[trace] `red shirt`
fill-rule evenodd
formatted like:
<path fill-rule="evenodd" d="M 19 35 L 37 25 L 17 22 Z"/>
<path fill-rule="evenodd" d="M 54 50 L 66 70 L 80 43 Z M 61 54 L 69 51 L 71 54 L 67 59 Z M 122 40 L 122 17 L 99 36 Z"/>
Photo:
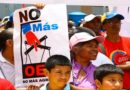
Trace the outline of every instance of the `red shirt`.
<path fill-rule="evenodd" d="M 14 86 L 7 80 L 5 79 L 1 79 L 0 77 L 0 90 L 16 90 Z"/>
<path fill-rule="evenodd" d="M 104 46 L 106 50 L 106 55 L 113 61 L 115 65 L 118 65 L 123 63 L 129 60 L 130 60 L 130 38 L 126 37 L 120 37 L 120 41 L 118 42 L 112 42 L 106 39 L 105 38 L 104 45 Z M 126 71 L 124 71 L 125 75 L 124 76 L 124 82 L 123 85 L 124 83 L 124 88 L 126 88 L 130 89 L 130 72 Z"/>

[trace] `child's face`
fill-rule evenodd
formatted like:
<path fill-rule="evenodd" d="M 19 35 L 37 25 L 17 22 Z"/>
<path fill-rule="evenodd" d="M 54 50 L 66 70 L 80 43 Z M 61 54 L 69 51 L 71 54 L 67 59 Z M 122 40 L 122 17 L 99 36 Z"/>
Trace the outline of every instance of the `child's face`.
<path fill-rule="evenodd" d="M 102 84 L 100 81 L 100 85 L 99 83 L 98 85 L 96 84 L 97 85 L 98 89 L 99 90 L 122 90 L 123 86 L 123 77 L 119 74 L 112 74 L 105 76 L 102 81 Z"/>
<path fill-rule="evenodd" d="M 63 88 L 65 86 L 69 79 L 70 78 L 71 68 L 70 66 L 64 66 L 56 65 L 55 68 L 51 69 L 51 70 L 48 75 L 49 80 L 49 84 L 53 85 L 55 88 Z"/>

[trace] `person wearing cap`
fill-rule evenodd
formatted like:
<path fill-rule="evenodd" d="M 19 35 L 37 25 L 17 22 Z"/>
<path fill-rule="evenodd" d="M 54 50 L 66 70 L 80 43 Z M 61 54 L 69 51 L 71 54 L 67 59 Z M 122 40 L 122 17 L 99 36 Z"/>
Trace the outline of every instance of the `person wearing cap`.
<path fill-rule="evenodd" d="M 98 52 L 98 44 L 104 40 L 102 36 L 95 36 L 92 32 L 91 30 L 87 29 L 86 28 L 86 32 L 78 32 L 74 34 L 70 37 L 70 47 L 72 54 L 72 67 L 73 65 L 72 69 L 73 75 L 72 74 L 73 78 L 73 85 L 79 87 L 83 88 L 87 88 L 96 89 L 95 83 L 94 82 L 93 73 L 96 67 L 97 66 L 94 66 L 91 62 L 92 60 L 96 60 L 96 59 Z"/>
<path fill-rule="evenodd" d="M 100 35 L 105 37 L 106 34 L 104 30 L 102 30 L 101 17 L 100 15 L 88 14 L 90 15 L 85 16 L 82 23 L 81 23 L 80 27 L 84 27 L 88 28 L 92 30 L 97 34 L 95 35 Z M 101 53 L 106 54 L 104 47 L 100 42 L 99 47 L 100 48 L 98 48 Z"/>
<path fill-rule="evenodd" d="M 100 32 L 101 30 L 101 16 L 99 15 L 90 14 L 86 16 L 85 16 L 81 25 L 79 26 L 82 27 L 89 28 L 90 29 L 97 35 L 98 35 L 105 36 L 100 34 L 102 33 Z M 109 58 L 105 55 L 106 53 L 105 49 L 102 43 L 100 43 L 98 48 L 99 52 L 97 58 L 97 60 L 93 61 L 92 61 L 94 65 L 99 66 L 103 64 L 104 64 L 108 63 L 113 64 Z"/>
<path fill-rule="evenodd" d="M 124 83 L 124 88 L 128 90 L 130 89 L 130 38 L 122 36 L 119 35 L 121 26 L 121 20 L 125 19 L 124 18 L 124 16 L 120 14 L 119 14 L 116 12 L 108 12 L 104 14 L 105 17 L 103 21 L 103 29 L 106 30 L 107 35 L 104 42 L 104 46 L 106 50 L 106 54 L 113 62 L 116 66 L 121 68 L 124 72 L 124 80 L 123 85 Z"/>
<path fill-rule="evenodd" d="M 90 15 L 86 15 L 83 20 L 83 21 L 80 26 L 83 27 L 89 28 L 93 30 L 96 34 L 96 35 L 100 35 L 101 25 L 101 16 L 100 15 L 88 14 Z"/>

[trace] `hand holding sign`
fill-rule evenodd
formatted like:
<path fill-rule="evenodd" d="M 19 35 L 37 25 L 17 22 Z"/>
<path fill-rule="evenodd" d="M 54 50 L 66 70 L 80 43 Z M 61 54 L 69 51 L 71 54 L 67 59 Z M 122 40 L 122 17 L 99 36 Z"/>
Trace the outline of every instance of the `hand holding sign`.
<path fill-rule="evenodd" d="M 31 27 L 29 23 L 25 24 L 22 25 L 22 30 L 26 37 L 28 45 L 32 46 L 33 44 L 36 52 L 37 50 L 37 45 L 40 45 L 40 42 L 36 36 L 31 30 Z"/>
<path fill-rule="evenodd" d="M 38 9 L 42 9 L 46 6 L 45 5 L 44 3 L 37 3 L 33 5 Z"/>

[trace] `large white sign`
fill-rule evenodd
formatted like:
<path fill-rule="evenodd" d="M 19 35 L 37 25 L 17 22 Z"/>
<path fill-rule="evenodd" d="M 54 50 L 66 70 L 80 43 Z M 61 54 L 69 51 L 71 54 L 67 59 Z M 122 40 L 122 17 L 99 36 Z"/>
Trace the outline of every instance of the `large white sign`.
<path fill-rule="evenodd" d="M 48 80 L 47 79 L 44 75 L 43 68 L 44 70 L 44 65 L 48 57 L 55 54 L 61 54 L 67 56 L 69 59 L 70 54 L 69 51 L 69 44 L 68 33 L 67 24 L 66 5 L 62 4 L 59 4 L 55 5 L 47 5 L 41 10 L 39 10 L 34 7 L 30 7 L 17 10 L 14 13 L 14 28 L 15 26 L 14 35 L 14 54 L 16 69 L 16 87 L 21 86 L 37 83 L 35 84 L 43 83 Z"/>

